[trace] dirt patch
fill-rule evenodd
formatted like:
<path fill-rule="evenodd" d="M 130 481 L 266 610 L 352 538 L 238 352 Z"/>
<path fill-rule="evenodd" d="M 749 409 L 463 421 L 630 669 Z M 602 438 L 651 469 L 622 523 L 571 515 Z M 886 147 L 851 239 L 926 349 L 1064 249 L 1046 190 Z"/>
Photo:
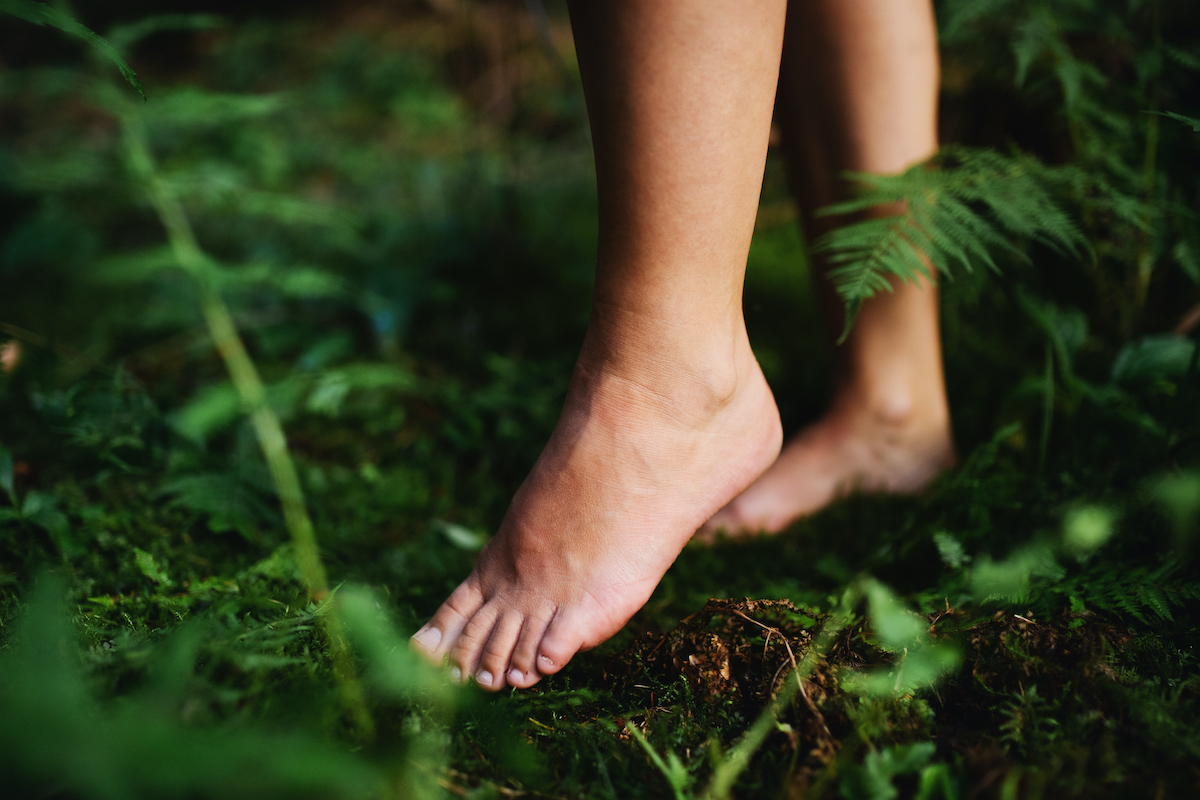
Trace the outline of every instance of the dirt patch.
<path fill-rule="evenodd" d="M 830 616 L 783 600 L 714 599 L 663 635 L 644 634 L 605 662 L 605 677 L 620 695 L 649 696 L 650 711 L 663 708 L 663 696 L 677 691 L 683 681 L 696 707 L 718 707 L 742 720 L 754 720 L 779 691 L 797 663 L 806 657 Z M 847 670 L 867 667 L 880 662 L 886 656 L 863 640 L 862 624 L 843 629 L 806 679 L 791 708 L 783 715 L 781 731 L 771 737 L 790 750 L 810 753 L 821 763 L 827 763 L 838 750 L 841 738 L 851 729 L 839 699 L 844 693 L 837 678 Z M 633 722 L 644 726 L 645 716 Z"/>
<path fill-rule="evenodd" d="M 1037 719 L 1039 699 L 1056 699 L 1069 692 L 1077 700 L 1077 711 L 1102 717 L 1115 712 L 1112 688 L 1121 682 L 1113 661 L 1132 636 L 1128 631 L 1086 615 L 1065 615 L 1050 621 L 1040 621 L 1027 614 L 1001 610 L 990 617 L 951 609 L 929 616 L 929 635 L 955 643 L 964 655 L 963 667 L 913 704 L 912 698 L 876 700 L 888 720 L 870 747 L 933 737 L 943 758 L 962 757 L 978 788 L 987 794 L 991 776 L 1004 776 L 1015 760 L 1029 761 L 1031 748 L 1047 743 L 1056 721 Z M 720 705 L 747 721 L 757 717 L 789 678 L 792 666 L 807 655 L 830 616 L 783 600 L 714 599 L 663 635 L 644 634 L 605 661 L 603 676 L 616 693 L 647 708 L 629 720 L 643 729 L 652 728 L 655 714 L 687 707 L 686 716 Z M 808 678 L 764 748 L 783 748 L 800 756 L 795 768 L 810 776 L 833 760 L 856 731 L 855 715 L 865 702 L 842 686 L 848 673 L 890 663 L 892 656 L 875 645 L 864 622 L 843 630 Z"/>

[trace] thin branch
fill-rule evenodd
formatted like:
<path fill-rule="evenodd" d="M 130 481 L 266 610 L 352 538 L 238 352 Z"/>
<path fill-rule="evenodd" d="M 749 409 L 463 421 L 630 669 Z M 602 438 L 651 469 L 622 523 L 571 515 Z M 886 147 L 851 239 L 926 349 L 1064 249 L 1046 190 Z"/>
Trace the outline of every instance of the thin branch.
<path fill-rule="evenodd" d="M 279 418 L 268 404 L 265 386 L 235 327 L 230 311 L 211 280 L 211 263 L 198 244 L 184 208 L 167 183 L 157 173 L 140 118 L 133 111 L 121 115 L 130 169 L 142 180 L 166 233 L 177 263 L 196 280 L 202 312 L 210 334 L 250 419 L 281 503 L 285 524 L 291 537 L 301 577 L 311 599 L 325 606 L 320 619 L 330 650 L 342 700 L 362 738 L 373 739 L 374 727 L 348 650 L 336 604 L 330 603 L 330 590 L 298 476 Z"/>

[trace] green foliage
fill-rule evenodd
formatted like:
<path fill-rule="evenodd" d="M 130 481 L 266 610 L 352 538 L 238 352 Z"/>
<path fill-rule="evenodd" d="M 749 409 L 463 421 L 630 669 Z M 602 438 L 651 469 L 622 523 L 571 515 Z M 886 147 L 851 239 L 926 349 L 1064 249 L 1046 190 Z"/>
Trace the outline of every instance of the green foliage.
<path fill-rule="evenodd" d="M 1158 335 L 1144 337 L 1127 343 L 1117 355 L 1112 368 L 1112 380 L 1117 383 L 1152 383 L 1158 380 L 1177 379 L 1184 378 L 1196 350 L 1196 344 L 1176 335 Z"/>
<path fill-rule="evenodd" d="M 937 765 L 926 765 L 937 749 L 930 741 L 869 751 L 862 765 L 852 765 L 847 769 L 840 782 L 841 796 L 847 800 L 893 800 L 901 795 L 894 783 L 896 777 L 916 772 L 922 774 L 922 788 L 917 797 L 933 796 L 923 787 L 926 782 L 925 774 L 937 769 Z"/>
<path fill-rule="evenodd" d="M 1080 255 L 1085 242 L 1076 225 L 1053 199 L 1054 189 L 1068 181 L 1067 173 L 1046 167 L 1030 156 L 1005 156 L 991 150 L 950 147 L 931 160 L 892 177 L 853 173 L 850 177 L 865 186 L 857 199 L 823 209 L 825 215 L 847 215 L 902 203 L 906 211 L 899 216 L 869 219 L 840 226 L 819 239 L 813 252 L 824 255 L 832 266 L 828 275 L 849 310 L 847 327 L 860 304 L 881 291 L 892 291 L 891 276 L 912 282 L 923 276 L 933 279 L 934 271 L 950 275 L 954 264 L 968 271 L 980 265 L 999 270 L 993 250 L 1028 260 L 1029 256 L 1012 240 L 1040 242 L 1074 255 Z"/>
<path fill-rule="evenodd" d="M 1077 603 L 1089 609 L 1127 616 L 1144 623 L 1155 617 L 1168 621 L 1173 620 L 1172 607 L 1184 606 L 1191 600 L 1200 599 L 1200 588 L 1192 580 L 1173 578 L 1179 568 L 1179 563 L 1169 561 L 1159 566 L 1140 566 L 1122 569 L 1111 563 L 1106 563 L 1067 578 L 1052 589 L 1056 595 L 1076 598 Z"/>
<path fill-rule="evenodd" d="M 337 747 L 301 736 L 262 729 L 195 729 L 181 723 L 177 712 L 181 689 L 189 682 L 196 655 L 195 643 L 186 629 L 158 647 L 152 677 L 140 696 L 104 706 L 91 697 L 70 644 L 75 637 L 59 601 L 64 588 L 62 581 L 45 575 L 12 634 L 15 642 L 2 656 L 0 692 L 0 760 L 9 790 L 20 796 L 51 784 L 78 796 L 101 798 L 236 797 L 369 797 L 379 790 L 382 778 L 375 769 Z"/>
<path fill-rule="evenodd" d="M 670 786 L 676 800 L 684 800 L 688 795 L 688 790 L 694 778 L 674 752 L 668 751 L 665 759 L 656 752 L 643 735 L 633 724 L 627 723 L 626 728 L 629 733 L 642 748 L 656 768 L 663 774 Z"/>
<path fill-rule="evenodd" d="M 1060 722 L 1055 718 L 1056 706 L 1049 700 L 1040 696 L 1036 684 L 1021 692 L 1004 704 L 1004 712 L 1008 719 L 1001 725 L 1002 734 L 1001 740 L 1011 746 L 1019 748 L 1026 756 L 1035 756 L 1051 747 L 1061 737 Z"/>
<path fill-rule="evenodd" d="M 1148 486 L 1149 493 L 1161 506 L 1173 523 L 1178 543 L 1182 545 L 1191 539 L 1196 533 L 1196 523 L 1200 521 L 1200 474 L 1193 471 L 1159 477 L 1151 481 Z"/>
<path fill-rule="evenodd" d="M 0 11 L 35 24 L 49 26 L 87 42 L 96 53 L 116 65 L 122 76 L 145 100 L 146 96 L 137 78 L 136 74 L 111 43 L 74 19 L 60 8 L 34 0 L 0 0 Z"/>
<path fill-rule="evenodd" d="M 861 675 L 853 676 L 847 686 L 852 691 L 859 691 L 879 697 L 910 695 L 914 692 L 933 686 L 942 676 L 955 670 L 961 662 L 961 653 L 951 644 L 932 641 L 927 634 L 928 624 L 924 618 L 903 606 L 901 602 L 887 587 L 876 581 L 868 581 L 865 588 L 868 601 L 872 631 L 879 640 L 883 649 L 896 655 L 896 663 L 889 668 L 879 668 Z"/>
<path fill-rule="evenodd" d="M 1200 132 L 1200 119 L 1190 117 L 1172 112 L 1154 112 L 1166 117 L 1183 123 L 1192 127 L 1193 132 Z"/>

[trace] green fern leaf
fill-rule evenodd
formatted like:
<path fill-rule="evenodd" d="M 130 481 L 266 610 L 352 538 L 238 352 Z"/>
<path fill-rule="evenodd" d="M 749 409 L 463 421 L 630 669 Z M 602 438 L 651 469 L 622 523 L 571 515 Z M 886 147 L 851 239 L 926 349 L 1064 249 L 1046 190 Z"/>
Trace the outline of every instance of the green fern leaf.
<path fill-rule="evenodd" d="M 1151 585 L 1142 585 L 1137 588 L 1137 594 L 1146 606 L 1154 611 L 1160 617 L 1169 621 L 1173 621 L 1173 617 L 1170 610 L 1168 599 L 1159 588 Z"/>
<path fill-rule="evenodd" d="M 1146 112 L 1166 117 L 1191 126 L 1194 132 L 1200 132 L 1200 119 L 1179 114 L 1172 112 Z"/>
<path fill-rule="evenodd" d="M 833 216 L 860 213 L 879 206 L 904 203 L 905 214 L 864 220 L 838 227 L 818 240 L 813 249 L 830 263 L 829 277 L 849 311 L 844 338 L 861 303 L 882 291 L 891 291 L 893 277 L 908 282 L 937 272 L 950 276 L 954 267 L 970 271 L 978 264 L 998 272 L 997 253 L 1028 261 L 1020 242 L 1035 241 L 1064 254 L 1078 255 L 1087 245 L 1077 226 L 1054 199 L 1054 192 L 1078 179 L 1068 170 L 1048 168 L 1030 156 L 1006 156 L 992 150 L 952 147 L 899 175 L 885 176 L 851 173 L 847 176 L 865 187 L 858 198 L 822 209 L 821 215 Z"/>

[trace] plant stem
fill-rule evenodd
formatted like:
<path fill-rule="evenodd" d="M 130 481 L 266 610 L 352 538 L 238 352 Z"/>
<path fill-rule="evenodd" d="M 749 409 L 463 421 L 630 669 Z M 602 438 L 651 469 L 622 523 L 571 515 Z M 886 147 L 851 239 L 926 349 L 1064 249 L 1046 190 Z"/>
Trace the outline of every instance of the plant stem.
<path fill-rule="evenodd" d="M 1159 74 L 1155 78 L 1150 111 L 1147 117 L 1146 141 L 1143 162 L 1143 193 L 1148 206 L 1153 202 L 1159 141 L 1159 111 L 1162 89 L 1162 66 L 1161 7 L 1159 2 L 1153 2 L 1153 29 L 1154 47 L 1160 58 Z M 1141 233 L 1138 254 L 1134 302 L 1136 313 L 1140 314 L 1144 309 L 1154 266 L 1153 235 L 1151 228 L 1153 221 L 1153 211 L 1149 209 L 1145 222 L 1146 230 Z"/>
<path fill-rule="evenodd" d="M 1048 341 L 1045 346 L 1045 362 L 1043 392 L 1043 414 L 1039 447 L 1038 469 L 1039 475 L 1044 473 L 1048 453 L 1054 414 L 1055 395 L 1054 349 Z"/>
<path fill-rule="evenodd" d="M 324 602 L 330 594 L 327 577 L 320 558 L 315 532 L 280 420 L 269 405 L 264 383 L 235 326 L 228 307 L 214 284 L 211 261 L 200 247 L 181 203 L 155 168 L 142 124 L 135 111 L 121 115 L 130 167 L 144 183 L 158 217 L 165 228 L 172 252 L 180 267 L 196 280 L 202 312 L 211 336 L 250 419 L 276 490 L 293 546 L 302 581 L 312 601 Z M 348 650 L 336 604 L 330 603 L 320 619 L 330 650 L 341 698 L 361 737 L 368 740 L 374 736 L 374 726 Z"/>

